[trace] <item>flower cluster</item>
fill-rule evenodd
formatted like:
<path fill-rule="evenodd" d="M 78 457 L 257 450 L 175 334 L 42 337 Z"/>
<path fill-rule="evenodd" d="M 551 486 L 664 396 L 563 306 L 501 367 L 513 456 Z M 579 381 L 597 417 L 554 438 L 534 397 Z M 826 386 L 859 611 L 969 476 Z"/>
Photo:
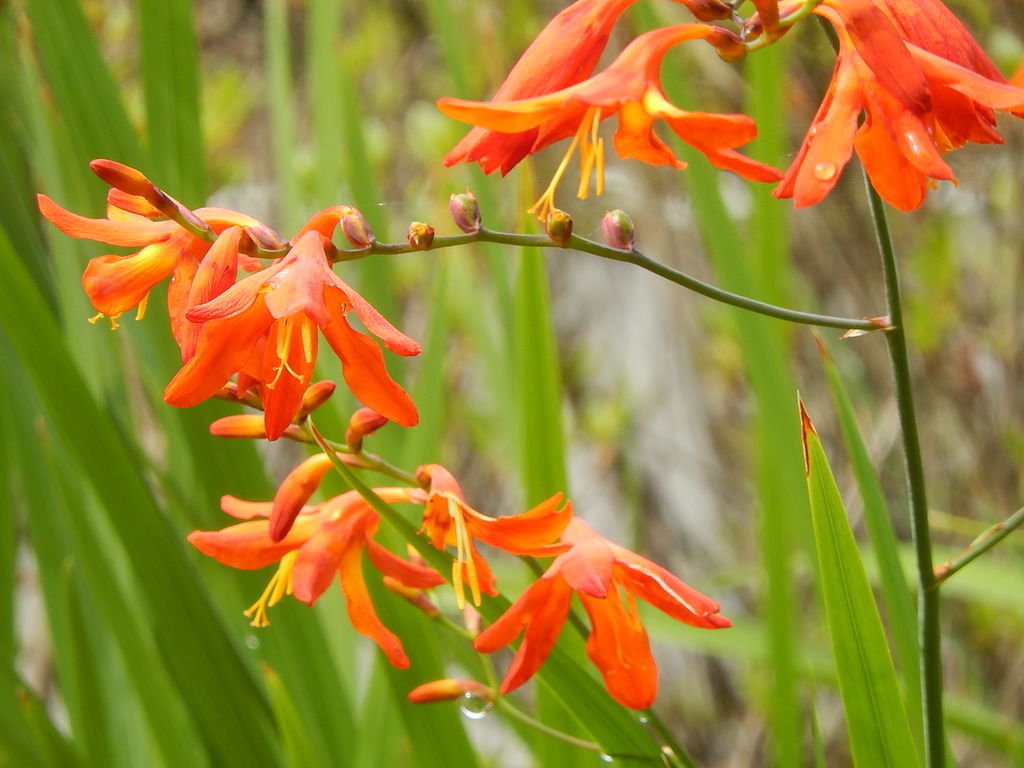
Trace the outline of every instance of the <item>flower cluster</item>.
<path fill-rule="evenodd" d="M 168 384 L 163 397 L 171 406 L 191 406 L 220 393 L 234 376 L 237 397 L 254 390 L 263 406 L 265 435 L 271 441 L 281 436 L 299 414 L 315 368 L 320 332 L 341 362 L 343 377 L 357 399 L 399 425 L 411 426 L 419 422 L 416 407 L 405 391 L 387 373 L 381 348 L 373 338 L 353 328 L 347 318 L 353 315 L 392 352 L 407 356 L 419 354 L 420 346 L 395 328 L 332 270 L 332 256 L 338 252 L 331 238 L 339 224 L 351 244 L 363 248 L 372 237 L 360 213 L 347 206 L 338 206 L 316 213 L 288 245 L 267 226 L 244 214 L 220 208 L 188 210 L 150 183 L 140 172 L 106 159 L 92 163 L 93 170 L 111 185 L 106 219 L 90 219 L 68 212 L 42 194 L 38 200 L 42 214 L 68 235 L 118 246 L 143 247 L 129 256 L 103 255 L 89 261 L 82 283 L 98 314 L 116 318 L 137 305 L 141 319 L 151 289 L 169 276 L 168 303 L 172 332 L 181 350 L 183 367 Z M 236 283 L 239 268 L 254 273 Z M 274 260 L 265 269 L 257 256 Z"/>
<path fill-rule="evenodd" d="M 442 97 L 437 107 L 448 116 L 477 126 L 447 155 L 444 163 L 477 162 L 487 174 L 499 168 L 505 174 L 526 157 L 564 138 L 573 139 L 549 186 L 531 210 L 544 220 L 554 206 L 555 191 L 577 147 L 581 158 L 580 198 L 586 197 L 594 173 L 599 195 L 603 186 L 604 145 L 599 133 L 600 121 L 618 114 L 614 145 L 619 156 L 658 165 L 685 166 L 653 131 L 655 120 L 663 120 L 679 138 L 704 154 L 713 165 L 754 181 L 780 182 L 774 196 L 793 199 L 798 208 L 820 202 L 834 186 L 855 149 L 880 195 L 897 209 L 908 210 L 922 205 L 929 187 L 939 180 L 956 180 L 942 155 L 969 142 L 1002 142 L 994 126 L 996 109 L 1024 115 L 1024 89 L 1008 83 L 959 21 L 939 0 L 812 0 L 754 2 L 756 13 L 735 31 L 719 25 L 692 23 L 656 29 L 639 36 L 603 71 L 593 74 L 617 18 L 635 0 L 578 0 L 555 17 L 533 41 L 488 103 Z M 838 39 L 838 57 L 831 85 L 795 158 L 785 174 L 734 151 L 754 138 L 757 129 L 750 117 L 684 111 L 668 101 L 660 80 L 661 63 L 668 49 L 686 41 L 702 40 L 714 47 L 723 59 L 733 60 L 777 39 L 810 11 L 831 23 Z M 730 18 L 730 6 L 715 2 L 685 2 L 690 11 L 703 22 Z"/>
<path fill-rule="evenodd" d="M 605 539 L 573 514 L 573 505 L 559 494 L 521 514 L 494 518 L 469 507 L 454 476 L 441 465 L 425 465 L 414 474 L 420 487 L 380 487 L 373 490 L 384 501 L 422 506 L 420 534 L 437 550 L 455 549 L 450 577 L 459 609 L 466 607 L 466 585 L 474 605 L 480 606 L 484 595 L 497 596 L 496 579 L 476 543 L 517 555 L 556 556 L 548 569 L 502 616 L 475 638 L 475 647 L 486 654 L 502 649 L 525 633 L 500 689 L 502 695 L 522 685 L 541 668 L 569 615 L 572 594 L 578 594 L 592 625 L 586 652 L 604 678 L 610 696 L 625 706 L 639 710 L 651 706 L 657 691 L 656 665 L 634 601 L 637 596 L 681 622 L 711 630 L 730 626 L 715 602 L 697 592 L 660 566 Z M 268 624 L 267 609 L 290 594 L 310 605 L 325 592 L 337 573 L 354 629 L 373 640 L 394 665 L 405 668 L 409 663 L 400 640 L 381 623 L 370 600 L 363 571 L 363 551 L 391 589 L 436 616 L 438 610 L 422 591 L 445 584 L 445 578 L 421 562 L 404 560 L 374 541 L 380 515 L 354 490 L 315 505 L 307 504 L 333 459 L 320 454 L 303 462 L 283 481 L 273 502 L 244 502 L 226 495 L 222 500 L 223 511 L 243 521 L 220 531 L 194 531 L 188 539 L 198 550 L 233 568 L 256 569 L 279 563 L 265 591 L 246 613 L 258 627 Z M 481 686 L 471 682 L 448 681 L 419 689 L 410 696 L 415 701 L 437 700 Z M 338 454 L 338 458 L 351 460 L 351 454 Z"/>
<path fill-rule="evenodd" d="M 169 277 L 168 304 L 172 332 L 181 350 L 182 366 L 167 385 L 163 397 L 172 406 L 190 406 L 218 394 L 242 402 L 258 411 L 222 417 L 209 430 L 221 437 L 318 442 L 323 451 L 304 460 L 283 479 L 272 501 L 250 502 L 225 495 L 221 509 L 240 521 L 220 531 L 194 531 L 187 539 L 201 552 L 240 570 L 277 566 L 264 592 L 246 612 L 255 627 L 269 625 L 268 610 L 289 594 L 312 605 L 338 577 L 353 628 L 376 643 L 395 667 L 410 666 L 401 639 L 382 623 L 372 602 L 364 568 L 364 554 L 388 588 L 436 618 L 440 611 L 427 592 L 450 581 L 460 611 L 498 595 L 497 581 L 480 545 L 518 556 L 555 558 L 548 571 L 496 622 L 476 639 L 478 651 L 491 652 L 514 642 L 522 626 L 527 630 L 501 691 L 510 691 L 538 671 L 568 615 L 571 592 L 578 591 L 593 625 L 587 649 L 614 698 L 629 707 L 647 708 L 656 694 L 655 666 L 631 595 L 636 595 L 684 622 L 709 628 L 729 626 L 715 604 L 654 564 L 603 539 L 573 515 L 573 505 L 558 494 L 522 514 L 494 517 L 471 507 L 454 475 L 440 464 L 428 464 L 406 474 L 363 450 L 366 439 L 390 422 L 408 427 L 418 423 L 417 408 L 403 389 L 387 374 L 380 345 L 400 355 L 417 355 L 420 345 L 397 330 L 333 271 L 340 254 L 332 239 L 339 229 L 357 255 L 377 243 L 364 218 L 353 207 L 337 206 L 316 213 L 288 243 L 255 218 L 219 207 L 190 210 L 153 185 L 141 172 L 108 160 L 96 160 L 92 169 L 111 186 L 106 219 L 90 219 L 71 213 L 41 194 L 38 203 L 42 214 L 68 235 L 138 249 L 132 254 L 98 256 L 87 265 L 83 285 L 99 315 L 115 319 L 135 306 L 142 316 L 151 289 Z M 311 504 L 325 475 L 338 461 L 356 469 L 386 472 L 404 485 L 373 488 L 380 503 L 410 505 L 420 510 L 419 546 L 444 552 L 453 549 L 446 577 L 415 554 L 403 558 L 375 539 L 382 518 L 377 508 L 355 490 Z M 336 390 L 333 381 L 313 382 L 320 334 L 340 360 L 344 381 L 365 406 L 352 416 L 342 445 L 329 445 L 308 419 Z M 454 224 L 465 233 L 479 232 L 482 220 L 474 197 L 468 193 L 451 196 L 450 210 Z M 474 681 L 437 681 L 413 692 L 412 699 L 426 701 L 460 692 L 497 695 Z M 408 247 L 418 251 L 432 246 L 434 227 L 415 221 L 409 228 Z M 631 248 L 631 227 L 621 211 L 609 240 Z M 552 241 L 565 244 L 571 235 L 570 217 L 552 223 Z M 717 148 L 708 150 L 724 163 L 746 163 Z M 351 327 L 353 315 L 373 337 Z M 624 603 L 618 588 L 630 593 Z"/>

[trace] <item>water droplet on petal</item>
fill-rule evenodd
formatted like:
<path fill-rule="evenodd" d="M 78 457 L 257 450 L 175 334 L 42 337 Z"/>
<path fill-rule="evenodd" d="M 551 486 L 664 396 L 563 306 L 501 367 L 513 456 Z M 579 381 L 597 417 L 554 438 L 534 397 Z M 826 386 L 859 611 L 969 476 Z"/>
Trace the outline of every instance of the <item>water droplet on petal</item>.
<path fill-rule="evenodd" d="M 469 719 L 478 720 L 484 718 L 491 710 L 494 706 L 492 702 L 468 692 L 464 694 L 460 707 L 460 712 Z"/>
<path fill-rule="evenodd" d="M 814 166 L 813 173 L 814 178 L 820 181 L 828 181 L 835 177 L 838 169 L 834 163 L 828 162 L 819 162 Z"/>

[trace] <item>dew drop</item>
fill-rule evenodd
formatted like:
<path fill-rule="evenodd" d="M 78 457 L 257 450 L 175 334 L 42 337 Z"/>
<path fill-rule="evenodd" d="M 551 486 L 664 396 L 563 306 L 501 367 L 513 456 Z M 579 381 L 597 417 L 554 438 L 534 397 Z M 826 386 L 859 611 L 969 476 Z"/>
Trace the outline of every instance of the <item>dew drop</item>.
<path fill-rule="evenodd" d="M 483 698 L 478 697 L 468 692 L 464 694 L 460 707 L 461 713 L 467 718 L 475 720 L 483 719 L 490 711 L 493 707 L 493 703 Z"/>
<path fill-rule="evenodd" d="M 244 643 L 247 648 L 251 650 L 257 650 L 261 644 L 259 639 L 253 634 L 249 634 L 244 638 Z"/>
<path fill-rule="evenodd" d="M 602 762 L 609 763 L 613 763 L 613 756 L 603 752 L 599 754 L 599 758 Z"/>
<path fill-rule="evenodd" d="M 641 724 L 648 724 L 649 720 L 648 716 L 644 715 L 639 715 L 638 718 L 638 722 Z"/>
<path fill-rule="evenodd" d="M 813 176 L 820 181 L 828 181 L 835 177 L 837 171 L 837 167 L 834 163 L 828 162 L 819 162 L 814 167 L 813 172 Z"/>

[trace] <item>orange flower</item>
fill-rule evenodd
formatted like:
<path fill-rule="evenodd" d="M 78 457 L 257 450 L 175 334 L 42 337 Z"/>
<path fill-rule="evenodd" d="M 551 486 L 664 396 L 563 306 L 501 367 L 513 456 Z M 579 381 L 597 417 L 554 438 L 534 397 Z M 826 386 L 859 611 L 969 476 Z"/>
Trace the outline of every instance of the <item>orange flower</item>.
<path fill-rule="evenodd" d="M 841 46 L 831 85 L 797 156 L 774 194 L 779 198 L 792 197 L 797 208 L 812 205 L 824 198 L 835 184 L 855 148 L 878 194 L 899 210 L 911 210 L 923 204 L 928 188 L 938 180 L 955 180 L 941 154 L 969 142 L 990 143 L 1003 141 L 994 128 L 994 110 L 1018 111 L 1024 108 L 1024 90 L 1008 85 L 961 26 L 944 7 L 930 0 L 923 9 L 918 1 L 909 6 L 902 0 L 879 0 L 881 7 L 868 0 L 827 0 L 814 11 L 834 25 Z M 867 116 L 858 124 L 862 110 Z"/>
<path fill-rule="evenodd" d="M 574 517 L 560 539 L 572 548 L 558 556 L 542 577 L 528 588 L 498 620 L 476 638 L 475 646 L 479 652 L 492 653 L 514 641 L 525 628 L 524 637 L 500 689 L 503 694 L 515 689 L 536 673 L 552 649 L 568 615 L 573 592 L 578 593 L 593 626 L 586 645 L 588 655 L 601 672 L 610 695 L 622 705 L 635 709 L 645 709 L 653 703 L 657 690 L 657 672 L 647 636 L 636 609 L 635 595 L 676 619 L 693 626 L 711 629 L 728 627 L 732 624 L 718 613 L 720 605 L 692 589 L 662 567 L 601 537 L 583 521 Z M 627 592 L 624 600 L 619 588 Z"/>
<path fill-rule="evenodd" d="M 130 256 L 104 255 L 91 259 L 83 276 L 83 287 L 99 314 L 93 321 L 105 315 L 110 317 L 116 328 L 116 317 L 138 305 L 138 319 L 144 315 L 148 295 L 154 286 L 168 277 L 172 278 L 168 288 L 168 303 L 172 332 L 179 345 L 188 346 L 189 324 L 185 317 L 192 283 L 201 262 L 211 249 L 211 242 L 196 236 L 173 221 L 151 219 L 162 215 L 140 198 L 111 189 L 106 219 L 90 219 L 67 211 L 44 195 L 37 195 L 39 209 L 44 216 L 65 233 L 76 238 L 94 240 L 116 246 L 142 247 Z M 264 227 L 256 220 L 243 214 L 222 208 L 208 207 L 193 212 L 217 235 L 233 227 Z M 252 259 L 242 266 L 250 268 L 259 264 Z"/>
<path fill-rule="evenodd" d="M 204 323 L 195 354 L 169 383 L 163 397 L 171 406 L 191 406 L 217 393 L 235 372 L 259 385 L 268 439 L 276 439 L 299 413 L 303 396 L 312 377 L 317 355 L 317 327 L 341 360 L 344 378 L 355 396 L 366 405 L 405 427 L 418 423 L 417 409 L 405 391 L 387 375 L 381 350 L 370 337 L 353 329 L 344 316 L 352 309 L 367 329 L 398 355 L 416 355 L 421 347 L 392 326 L 363 298 L 335 275 L 330 267 L 325 249 L 334 247 L 316 228 L 309 228 L 295 244 L 289 254 L 270 267 L 239 282 L 213 300 L 187 310 L 188 320 Z"/>
<path fill-rule="evenodd" d="M 269 535 L 270 502 L 245 502 L 230 496 L 222 497 L 222 510 L 245 521 L 219 531 L 195 531 L 187 538 L 199 551 L 230 567 L 251 570 L 279 562 L 278 569 L 257 602 L 245 612 L 255 626 L 267 626 L 266 611 L 289 593 L 310 605 L 323 594 L 338 573 L 353 628 L 376 643 L 396 667 L 405 668 L 410 666 L 400 640 L 380 622 L 369 596 L 363 574 L 362 555 L 364 549 L 373 565 L 382 573 L 408 588 L 427 589 L 443 584 L 444 580 L 436 571 L 400 558 L 376 543 L 373 538 L 379 524 L 379 516 L 356 492 L 350 491 L 321 504 L 305 508 L 287 535 L 281 541 L 273 541 Z M 422 503 L 424 494 L 420 490 L 404 488 L 376 488 L 376 493 L 389 503 L 410 502 Z"/>
<path fill-rule="evenodd" d="M 572 505 L 568 500 L 561 507 L 562 495 L 558 494 L 528 511 L 518 515 L 496 518 L 484 515 L 466 504 L 460 486 L 450 472 L 439 465 L 434 464 L 418 467 L 416 480 L 429 490 L 423 517 L 423 528 L 435 548 L 442 550 L 448 545 L 457 547 L 457 554 L 453 564 L 452 580 L 459 608 L 466 607 L 464 584 L 468 582 L 474 605 L 481 605 L 481 593 L 493 596 L 497 594 L 494 577 L 486 561 L 476 549 L 475 539 L 516 555 L 549 556 L 563 552 L 567 547 L 551 543 L 562 533 L 572 516 Z"/>
<path fill-rule="evenodd" d="M 660 82 L 660 67 L 665 54 L 672 47 L 687 40 L 704 39 L 729 54 L 742 47 L 737 37 L 722 28 L 701 24 L 686 24 L 654 30 L 635 39 L 606 70 L 585 81 L 535 98 L 474 102 L 447 98 L 437 101 L 438 108 L 448 116 L 505 134 L 530 138 L 528 152 L 536 152 L 562 138 L 575 137 L 551 184 L 533 209 L 542 220 L 554 205 L 554 192 L 577 145 L 581 154 L 581 181 L 578 194 L 582 199 L 588 193 L 591 170 L 596 172 L 598 195 L 603 189 L 603 139 L 598 138 L 598 124 L 616 113 L 620 119 L 613 143 L 620 157 L 637 159 L 655 165 L 686 166 L 653 131 L 654 120 L 663 119 L 680 138 L 703 153 L 714 166 L 735 172 L 747 179 L 772 182 L 782 177 L 778 171 L 732 150 L 756 137 L 756 128 L 750 117 L 684 111 L 668 102 Z"/>

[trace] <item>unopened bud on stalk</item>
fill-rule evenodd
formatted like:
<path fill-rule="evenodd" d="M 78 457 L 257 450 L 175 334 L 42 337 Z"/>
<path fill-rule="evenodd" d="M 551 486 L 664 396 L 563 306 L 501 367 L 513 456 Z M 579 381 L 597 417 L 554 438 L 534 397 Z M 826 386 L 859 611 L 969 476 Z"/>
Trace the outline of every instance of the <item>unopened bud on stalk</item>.
<path fill-rule="evenodd" d="M 356 248 L 364 248 L 372 245 L 377 242 L 375 236 L 363 215 L 356 209 L 345 205 L 340 220 L 343 233 L 349 242 Z"/>
<path fill-rule="evenodd" d="M 409 226 L 407 237 L 408 242 L 411 247 L 417 250 L 426 250 L 431 247 L 435 234 L 434 228 L 428 224 L 420 222 L 412 222 Z"/>
<path fill-rule="evenodd" d="M 632 251 L 635 246 L 635 235 L 633 222 L 627 213 L 619 209 L 616 209 L 605 213 L 601 223 L 602 234 L 608 245 L 619 250 Z"/>
<path fill-rule="evenodd" d="M 138 170 L 112 160 L 102 159 L 97 159 L 90 162 L 90 167 L 95 174 L 107 184 L 128 194 L 144 198 L 154 205 L 153 198 L 158 190 L 146 176 Z"/>
<path fill-rule="evenodd" d="M 336 389 L 336 384 L 332 381 L 324 380 L 311 384 L 303 395 L 300 408 L 296 416 L 296 421 L 300 421 L 305 418 L 308 414 L 314 411 L 320 407 L 332 396 Z"/>
<path fill-rule="evenodd" d="M 261 251 L 273 253 L 286 250 L 287 245 L 274 230 L 262 223 L 251 226 L 247 226 L 245 230 L 256 246 Z"/>
<path fill-rule="evenodd" d="M 369 408 L 361 408 L 352 415 L 349 427 L 346 432 L 345 439 L 350 449 L 356 452 L 361 451 L 364 438 L 373 433 L 388 423 L 388 419 Z"/>
<path fill-rule="evenodd" d="M 227 382 L 215 396 L 217 398 L 234 402 L 241 402 L 259 410 L 263 409 L 262 403 L 256 395 L 249 390 L 240 391 L 235 382 Z"/>
<path fill-rule="evenodd" d="M 549 211 L 545 221 L 545 229 L 546 233 L 553 243 L 558 246 L 563 247 L 567 246 L 571 239 L 573 228 L 573 221 L 570 215 L 560 209 L 554 208 Z"/>
<path fill-rule="evenodd" d="M 426 703 L 461 699 L 469 695 L 482 700 L 490 704 L 495 700 L 495 692 L 486 685 L 472 680 L 458 679 L 441 679 L 418 686 L 408 694 L 409 701 L 416 703 Z"/>
<path fill-rule="evenodd" d="M 468 234 L 477 233 L 481 227 L 481 216 L 478 203 L 473 193 L 468 190 L 464 193 L 454 193 L 450 196 L 449 211 L 454 222 L 460 230 Z"/>
<path fill-rule="evenodd" d="M 431 619 L 437 618 L 440 614 L 440 610 L 430 599 L 424 590 L 406 586 L 393 577 L 385 575 L 382 580 L 386 588 L 407 601 L 419 609 Z"/>
<path fill-rule="evenodd" d="M 258 439 L 266 437 L 263 414 L 237 414 L 218 419 L 211 423 L 209 429 L 211 434 L 221 437 Z"/>

